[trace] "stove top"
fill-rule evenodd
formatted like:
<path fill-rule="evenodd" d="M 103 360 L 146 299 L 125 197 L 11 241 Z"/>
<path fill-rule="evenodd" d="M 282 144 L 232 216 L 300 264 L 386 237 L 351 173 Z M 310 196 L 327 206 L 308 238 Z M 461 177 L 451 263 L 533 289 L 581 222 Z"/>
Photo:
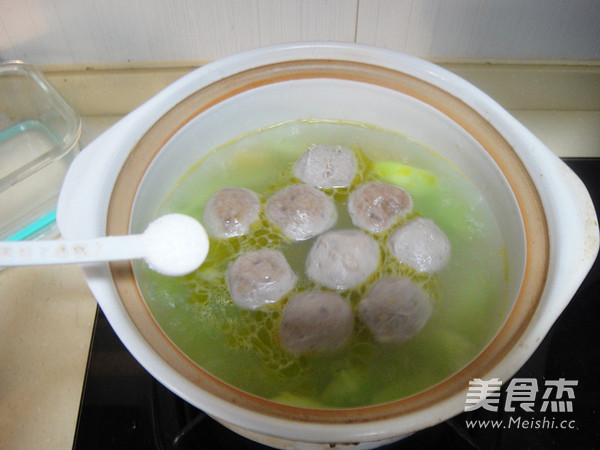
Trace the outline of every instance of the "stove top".
<path fill-rule="evenodd" d="M 399 442 L 383 447 L 389 449 L 455 448 L 460 449 L 595 449 L 600 443 L 600 355 L 598 324 L 600 320 L 600 261 L 597 260 L 578 292 L 532 357 L 512 379 L 504 380 L 496 412 L 481 407 L 461 414 L 436 426 L 419 432 Z M 117 338 L 102 312 L 98 308 L 73 449 L 197 449 L 264 449 L 269 448 L 240 437 L 167 390 L 142 368 Z M 600 158 L 570 158 L 564 160 L 583 180 L 591 194 L 598 212 L 600 210 Z M 536 408 L 525 412 L 527 388 L 537 383 Z M 506 408 L 507 404 L 516 405 L 515 412 Z M 507 395 L 520 403 L 507 402 Z M 512 380 L 514 389 L 507 389 Z M 551 386 L 558 389 L 551 395 Z"/>

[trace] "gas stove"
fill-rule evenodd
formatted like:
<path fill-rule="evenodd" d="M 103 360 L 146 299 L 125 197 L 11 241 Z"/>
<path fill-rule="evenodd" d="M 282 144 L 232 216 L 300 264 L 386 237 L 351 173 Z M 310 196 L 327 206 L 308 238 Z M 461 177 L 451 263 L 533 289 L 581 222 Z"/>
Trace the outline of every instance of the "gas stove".
<path fill-rule="evenodd" d="M 383 449 L 416 449 L 437 448 L 474 449 L 593 449 L 600 443 L 600 354 L 598 325 L 600 321 L 600 263 L 598 259 L 575 296 L 532 357 L 511 380 L 505 380 L 499 396 L 496 410 L 477 408 L 463 413 L 442 423 L 414 434 Z M 96 317 L 73 449 L 179 449 L 264 449 L 269 448 L 239 436 L 166 389 L 141 367 L 117 338 L 99 308 Z M 579 175 L 592 195 L 597 211 L 600 211 L 600 158 L 569 158 L 564 161 Z M 513 400 L 521 400 L 533 383 L 538 387 L 536 408 L 526 411 L 526 401 L 511 408 L 510 395 Z M 564 395 L 560 399 L 547 388 L 562 383 Z"/>

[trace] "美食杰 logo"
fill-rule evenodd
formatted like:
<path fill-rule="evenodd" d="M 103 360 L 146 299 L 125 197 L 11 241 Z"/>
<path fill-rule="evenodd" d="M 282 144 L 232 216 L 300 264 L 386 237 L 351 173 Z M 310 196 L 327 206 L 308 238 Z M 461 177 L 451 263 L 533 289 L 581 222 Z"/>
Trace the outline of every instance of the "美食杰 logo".
<path fill-rule="evenodd" d="M 575 421 L 566 415 L 573 412 L 573 402 L 575 398 L 575 389 L 578 385 L 578 381 L 561 378 L 553 380 L 549 378 L 541 383 L 535 378 L 513 378 L 506 387 L 503 396 L 501 390 L 504 383 L 498 378 L 485 379 L 476 378 L 470 381 L 466 397 L 464 411 L 468 412 L 481 409 L 493 412 L 500 412 L 519 414 L 531 413 L 527 416 L 511 416 L 507 419 L 491 420 L 467 420 L 467 428 L 537 428 L 552 429 L 556 428 L 569 429 L 577 428 Z"/>

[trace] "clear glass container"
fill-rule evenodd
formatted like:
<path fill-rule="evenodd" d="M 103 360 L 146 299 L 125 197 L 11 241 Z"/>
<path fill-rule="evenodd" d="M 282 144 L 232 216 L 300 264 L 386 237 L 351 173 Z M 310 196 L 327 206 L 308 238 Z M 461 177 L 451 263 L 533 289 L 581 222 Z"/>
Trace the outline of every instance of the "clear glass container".
<path fill-rule="evenodd" d="M 0 240 L 20 240 L 55 237 L 58 233 L 55 223 L 55 207 L 64 176 L 79 147 L 79 140 L 81 132 L 81 118 L 35 67 L 19 61 L 0 63 Z"/>

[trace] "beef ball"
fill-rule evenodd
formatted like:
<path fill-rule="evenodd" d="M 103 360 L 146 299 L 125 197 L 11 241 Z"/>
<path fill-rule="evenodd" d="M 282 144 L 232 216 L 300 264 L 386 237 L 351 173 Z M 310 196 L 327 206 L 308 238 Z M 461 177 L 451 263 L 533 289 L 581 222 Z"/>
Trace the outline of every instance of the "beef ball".
<path fill-rule="evenodd" d="M 296 184 L 284 188 L 273 195 L 267 202 L 266 208 L 267 216 L 271 221 L 278 225 L 287 237 L 296 241 L 308 239 L 332 227 L 337 219 L 337 211 L 333 202 L 325 193 L 307 184 Z"/>
<path fill-rule="evenodd" d="M 411 196 L 403 189 L 394 185 L 376 182 L 369 182 L 363 184 L 353 191 L 349 198 L 348 207 L 348 211 L 354 225 L 372 233 L 379 233 L 385 231 L 397 222 L 397 220 L 412 211 L 413 203 Z"/>
<path fill-rule="evenodd" d="M 281 252 L 269 249 L 261 249 L 261 250 L 249 252 L 242 255 L 232 263 L 226 275 L 229 292 L 233 301 L 240 307 L 246 309 L 255 309 L 268 304 L 277 302 L 295 286 L 296 276 Z"/>
<path fill-rule="evenodd" d="M 204 225 L 211 236 L 219 238 L 227 238 L 244 235 L 248 233 L 250 225 L 258 220 L 260 208 L 260 202 L 256 194 L 247 188 L 227 187 L 218 191 L 209 198 L 206 205 L 203 218 Z"/>
<path fill-rule="evenodd" d="M 304 353 L 310 351 L 322 351 L 331 350 L 341 347 L 351 334 L 353 327 L 353 314 L 348 303 L 337 294 L 324 291 L 309 291 L 295 295 L 285 306 L 279 330 L 281 342 L 284 349 L 294 353 Z"/>
<path fill-rule="evenodd" d="M 417 271 L 430 274 L 435 273 L 441 270 L 449 263 L 451 254 L 451 245 L 448 239 L 444 233 L 432 220 L 423 218 L 415 218 L 392 233 L 388 240 L 388 246 L 396 258 L 401 262 L 405 263 Z"/>
<path fill-rule="evenodd" d="M 322 189 L 339 188 L 350 186 L 357 172 L 357 165 L 354 153 L 350 150 L 341 146 L 313 145 L 298 159 L 294 167 L 294 175 L 301 180 L 307 183 Z"/>
<path fill-rule="evenodd" d="M 390 277 L 382 279 L 375 283 L 358 305 L 359 316 L 380 343 L 396 343 L 405 341 L 420 332 L 430 318 L 432 311 L 432 303 L 423 290 L 409 279 L 402 277 Z"/>
<path fill-rule="evenodd" d="M 330 231 L 318 237 L 309 252 L 306 262 L 306 273 L 309 278 L 318 283 L 332 289 L 348 289 L 366 281 L 378 267 L 380 262 L 380 251 L 378 243 L 370 236 L 359 230 L 348 230 Z"/>

